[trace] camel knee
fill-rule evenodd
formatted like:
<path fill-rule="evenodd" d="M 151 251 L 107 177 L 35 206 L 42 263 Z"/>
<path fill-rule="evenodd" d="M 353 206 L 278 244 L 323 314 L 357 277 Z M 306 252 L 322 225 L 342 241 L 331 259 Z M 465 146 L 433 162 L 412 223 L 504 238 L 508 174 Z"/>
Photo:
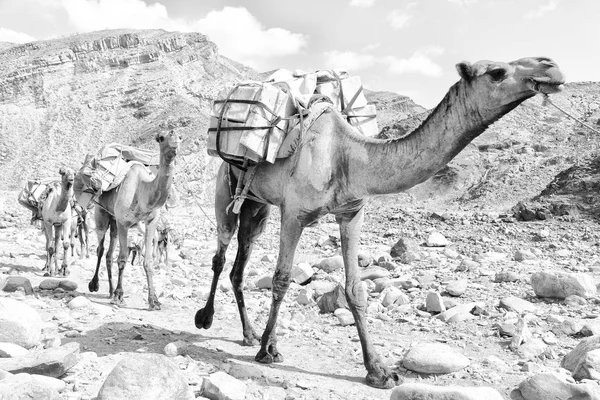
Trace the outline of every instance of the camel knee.
<path fill-rule="evenodd" d="M 366 293 L 365 288 L 361 280 L 355 280 L 355 281 L 347 283 L 345 293 L 348 304 L 357 308 L 355 309 L 362 310 L 366 309 Z"/>
<path fill-rule="evenodd" d="M 219 252 L 213 256 L 212 261 L 212 269 L 214 273 L 218 273 L 219 275 L 222 271 L 225 263 L 225 255 Z"/>

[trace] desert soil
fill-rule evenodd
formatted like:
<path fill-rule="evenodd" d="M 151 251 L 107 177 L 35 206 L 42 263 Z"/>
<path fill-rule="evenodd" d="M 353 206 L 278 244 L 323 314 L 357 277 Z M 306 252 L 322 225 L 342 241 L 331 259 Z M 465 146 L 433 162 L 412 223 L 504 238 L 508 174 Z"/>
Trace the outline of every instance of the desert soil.
<path fill-rule="evenodd" d="M 535 222 L 503 222 L 497 210 L 467 211 L 428 204 L 426 208 L 411 202 L 406 195 L 373 198 L 367 209 L 360 249 L 374 257 L 386 251 L 401 237 L 412 237 L 423 243 L 431 231 L 437 230 L 447 238 L 459 256 L 455 260 L 442 254 L 442 249 L 422 247 L 422 260 L 409 265 L 398 263 L 392 276 L 413 277 L 422 284 L 408 293 L 413 307 L 409 312 L 386 311 L 368 315 L 369 329 L 380 355 L 390 367 L 398 370 L 404 380 L 446 385 L 493 386 L 505 396 L 532 372 L 521 371 L 524 360 L 508 348 L 510 337 L 500 337 L 496 325 L 515 316 L 498 307 L 499 299 L 508 296 L 516 296 L 533 302 L 538 308 L 530 324 L 534 337 L 547 338 L 548 351 L 531 361 L 541 369 L 556 369 L 564 355 L 578 343 L 578 338 L 550 332 L 556 326 L 545 319 L 549 315 L 580 319 L 599 317 L 599 301 L 590 298 L 584 306 L 574 307 L 559 301 L 536 299 L 529 283 L 531 272 L 547 269 L 586 272 L 599 279 L 598 247 L 600 235 L 597 223 L 591 220 L 561 218 Z M 365 385 L 361 351 L 355 326 L 341 326 L 334 314 L 320 314 L 317 305 L 303 306 L 295 301 L 300 285 L 292 284 L 280 313 L 279 348 L 286 360 L 281 364 L 264 365 L 253 362 L 258 348 L 241 346 L 241 326 L 228 277 L 237 244 L 232 243 L 217 295 L 217 309 L 213 326 L 208 330 L 198 330 L 194 325 L 194 314 L 206 301 L 212 275 L 211 260 L 216 246 L 212 207 L 189 204 L 170 210 L 173 226 L 185 237 L 182 249 L 171 252 L 172 264 L 155 268 L 155 281 L 162 307 L 159 311 L 148 311 L 146 281 L 142 266 L 127 264 L 124 283 L 125 305 L 118 307 L 110 303 L 104 265 L 102 269 L 99 293 L 90 293 L 87 287 L 95 268 L 96 237 L 91 233 L 91 259 L 71 258 L 69 278 L 79 285 L 75 293 L 37 291 L 36 308 L 45 320 L 57 322 L 62 343 L 78 341 L 83 352 L 95 352 L 99 358 L 84 357 L 64 378 L 79 394 L 65 393 L 65 398 L 94 398 L 107 375 L 125 352 L 162 352 L 166 344 L 180 340 L 188 342 L 188 354 L 176 360 L 197 378 L 196 392 L 203 376 L 236 363 L 259 369 L 263 376 L 252 380 L 248 398 L 260 398 L 265 388 L 278 385 L 297 398 L 316 399 L 389 399 L 390 391 L 374 389 Z M 39 228 L 29 224 L 29 213 L 16 202 L 17 192 L 0 192 L 3 213 L 0 232 L 0 272 L 24 275 L 36 286 L 44 279 L 44 238 Z M 278 215 L 274 209 L 267 230 L 258 241 L 247 269 L 245 293 L 250 317 L 258 333 L 264 328 L 271 299 L 270 290 L 256 290 L 254 283 L 261 275 L 273 273 L 278 247 Z M 439 341 L 457 349 L 471 359 L 471 365 L 463 370 L 446 375 L 423 375 L 409 372 L 401 367 L 402 356 L 410 346 Z M 453 324 L 442 323 L 420 310 L 430 289 L 442 292 L 445 284 L 456 279 L 468 279 L 469 287 L 457 302 L 485 301 L 485 312 L 473 319 Z M 338 245 L 319 246 L 327 236 L 339 237 L 334 219 L 327 217 L 316 226 L 306 229 L 294 260 L 312 263 L 339 252 Z M 69 310 L 66 303 L 75 295 L 84 295 L 94 304 L 87 310 Z M 537 259 L 526 262 L 513 261 L 517 249 L 539 249 Z M 500 271 L 514 271 L 521 279 L 513 283 L 494 283 L 494 274 Z M 479 259 L 479 266 L 467 271 L 456 271 L 462 259 Z M 508 369 L 488 364 L 484 361 L 493 354 L 508 363 Z M 328 279 L 344 280 L 340 272 L 331 274 Z M 482 257 L 489 253 L 505 255 L 490 259 Z M 374 294 L 370 301 L 379 301 Z"/>

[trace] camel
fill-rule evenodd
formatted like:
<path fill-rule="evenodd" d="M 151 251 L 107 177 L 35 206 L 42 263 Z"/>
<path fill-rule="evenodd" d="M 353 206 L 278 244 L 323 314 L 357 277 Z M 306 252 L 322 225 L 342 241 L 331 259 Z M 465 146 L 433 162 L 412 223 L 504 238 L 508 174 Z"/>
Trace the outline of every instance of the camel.
<path fill-rule="evenodd" d="M 71 256 L 74 257 L 74 251 L 75 243 L 72 238 L 78 238 L 80 243 L 80 248 L 79 255 L 81 259 L 86 258 L 90 258 L 89 249 L 89 244 L 88 209 L 78 204 L 76 200 L 73 199 L 71 233 Z"/>
<path fill-rule="evenodd" d="M 129 228 L 141 221 L 145 221 L 145 253 L 143 265 L 146 274 L 148 287 L 148 303 L 151 310 L 160 309 L 160 304 L 156 295 L 153 282 L 153 272 L 151 267 L 152 257 L 152 242 L 158 222 L 158 212 L 167 200 L 173 180 L 174 170 L 174 162 L 180 142 L 179 136 L 171 130 L 169 133 L 158 133 L 156 139 L 159 145 L 159 169 L 156 176 L 149 174 L 144 166 L 139 164 L 132 165 L 120 185 L 113 189 L 102 193 L 98 199 L 95 211 L 95 219 L 98 242 L 96 271 L 88 286 L 90 292 L 96 292 L 99 288 L 98 274 L 104 250 L 104 240 L 107 230 L 110 229 L 110 242 L 106 256 L 106 265 L 108 274 L 109 294 L 113 299 L 114 304 L 123 304 L 123 273 L 128 256 L 128 236 Z M 119 252 L 117 261 L 119 270 L 117 285 L 113 288 L 112 277 L 112 258 L 117 236 L 119 243 Z"/>
<path fill-rule="evenodd" d="M 240 170 L 223 162 L 217 176 L 215 207 L 217 223 L 217 249 L 212 261 L 213 276 L 209 297 L 204 307 L 195 314 L 195 325 L 200 329 L 208 329 L 213 322 L 215 290 L 225 262 L 225 253 L 238 226 L 238 251 L 229 276 L 241 318 L 244 345 L 261 344 L 254 360 L 267 364 L 284 361 L 277 347 L 276 326 L 280 306 L 289 286 L 294 254 L 303 229 L 329 213 L 334 215 L 339 226 L 345 271 L 345 294 L 357 328 L 367 372 L 366 384 L 378 388 L 392 388 L 400 378 L 383 364 L 367 331 L 364 294 L 358 271 L 358 248 L 366 201 L 370 196 L 396 193 L 407 190 L 431 177 L 493 123 L 525 100 L 539 93 L 548 94 L 561 90 L 564 79 L 561 71 L 550 58 L 522 58 L 512 62 L 479 61 L 473 64 L 462 62 L 456 66 L 461 79 L 453 85 L 440 103 L 418 129 L 401 138 L 384 140 L 365 137 L 348 124 L 340 113 L 330 108 L 323 113 L 304 134 L 292 157 L 257 165 L 248 191 L 254 197 L 245 199 L 238 216 L 227 206 L 232 202 Z M 272 301 L 266 327 L 261 337 L 257 336 L 247 315 L 242 288 L 244 271 L 256 239 L 264 230 L 271 205 L 278 206 L 281 212 L 279 253 L 272 282 Z M 246 183 L 251 173 L 244 174 Z"/>
<path fill-rule="evenodd" d="M 56 183 L 48 187 L 48 194 L 42 206 L 41 212 L 43 224 L 43 228 L 46 238 L 46 247 L 47 257 L 44 269 L 47 275 L 53 276 L 57 272 L 64 276 L 68 275 L 68 251 L 71 240 L 71 224 L 72 215 L 71 200 L 73 197 L 73 192 L 74 172 L 69 169 L 61 168 L 59 172 L 61 176 L 61 180 L 60 184 Z M 63 240 L 63 247 L 64 251 L 60 270 L 58 267 L 58 258 L 55 254 L 61 239 Z M 52 263 L 54 257 L 54 269 Z"/>

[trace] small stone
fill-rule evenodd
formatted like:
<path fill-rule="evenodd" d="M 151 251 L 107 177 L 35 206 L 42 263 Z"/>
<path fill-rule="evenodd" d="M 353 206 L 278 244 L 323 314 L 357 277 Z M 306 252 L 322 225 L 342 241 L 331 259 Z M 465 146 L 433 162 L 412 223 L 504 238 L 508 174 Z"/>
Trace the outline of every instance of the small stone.
<path fill-rule="evenodd" d="M 67 280 L 60 280 L 59 285 L 59 287 L 66 291 L 75 291 L 78 287 L 77 283 L 73 281 Z"/>
<path fill-rule="evenodd" d="M 395 303 L 398 298 L 402 295 L 402 292 L 397 288 L 392 286 L 385 289 L 381 294 L 381 295 L 383 297 L 382 301 L 382 305 L 385 307 L 389 307 L 388 306 Z"/>
<path fill-rule="evenodd" d="M 315 303 L 314 298 L 314 292 L 312 288 L 313 287 L 307 286 L 300 290 L 296 299 L 297 302 L 302 305 L 311 305 Z"/>
<path fill-rule="evenodd" d="M 16 358 L 0 358 L 0 369 L 17 374 L 22 372 L 57 377 L 61 376 L 73 366 L 77 363 L 77 357 L 79 353 L 79 343 L 73 342 L 64 345 L 58 348 L 31 351 L 26 355 Z"/>
<path fill-rule="evenodd" d="M 314 267 L 323 271 L 327 273 L 331 273 L 338 270 L 342 270 L 344 266 L 343 257 L 341 256 L 333 256 L 335 257 L 324 258 L 317 264 Z"/>
<path fill-rule="evenodd" d="M 502 271 L 495 274 L 494 282 L 500 283 L 505 282 L 515 282 L 519 280 L 519 276 L 515 272 L 509 271 Z"/>
<path fill-rule="evenodd" d="M 390 255 L 394 258 L 400 259 L 398 260 L 403 263 L 408 264 L 418 259 L 418 252 L 420 251 L 420 247 L 418 243 L 413 239 L 409 238 L 401 238 L 393 245 L 390 251 Z"/>
<path fill-rule="evenodd" d="M 426 304 L 426 310 L 429 312 L 435 312 L 437 313 L 446 311 L 446 308 L 444 304 L 441 295 L 437 292 L 431 291 L 427 293 Z"/>
<path fill-rule="evenodd" d="M 334 311 L 334 315 L 338 318 L 338 320 L 342 326 L 353 325 L 355 322 L 354 318 L 351 312 L 347 309 L 343 308 L 339 308 Z"/>
<path fill-rule="evenodd" d="M 255 283 L 256 287 L 260 290 L 267 289 L 272 289 L 272 276 L 269 274 L 265 274 L 260 277 Z"/>
<path fill-rule="evenodd" d="M 537 258 L 534 253 L 529 250 L 525 249 L 519 249 L 514 253 L 514 257 L 515 261 L 521 262 L 527 260 L 533 260 Z"/>
<path fill-rule="evenodd" d="M 60 281 L 59 279 L 50 278 L 46 279 L 45 279 L 40 282 L 39 287 L 42 290 L 53 290 L 59 287 Z"/>
<path fill-rule="evenodd" d="M 446 291 L 451 295 L 455 297 L 458 297 L 465 293 L 466 290 L 468 285 L 468 281 L 465 279 L 461 279 L 450 283 L 446 285 Z"/>
<path fill-rule="evenodd" d="M 360 271 L 360 279 L 363 280 L 369 279 L 372 280 L 389 277 L 390 273 L 389 271 L 384 268 L 377 266 L 370 266 Z"/>
<path fill-rule="evenodd" d="M 91 305 L 90 301 L 87 297 L 83 296 L 78 296 L 74 298 L 68 303 L 68 307 L 72 309 L 77 309 L 87 307 Z"/>
<path fill-rule="evenodd" d="M 307 263 L 302 262 L 295 265 L 292 269 L 291 275 L 292 281 L 298 284 L 302 285 L 309 281 L 312 277 L 314 275 L 314 271 L 312 267 Z"/>
<path fill-rule="evenodd" d="M 202 395 L 210 399 L 223 400 L 244 400 L 246 395 L 247 385 L 241 381 L 221 371 L 218 371 L 204 378 L 202 386 Z"/>
<path fill-rule="evenodd" d="M 426 241 L 426 245 L 429 247 L 444 247 L 450 244 L 450 242 L 439 232 L 437 232 L 433 231 L 428 237 Z"/>
<path fill-rule="evenodd" d="M 0 342 L 0 358 L 15 358 L 27 355 L 29 351 L 23 347 L 13 343 Z"/>
<path fill-rule="evenodd" d="M 345 295 L 345 291 L 341 285 L 337 285 L 333 291 L 326 293 L 318 300 L 317 304 L 319 308 L 321 313 L 330 313 L 334 312 L 337 308 L 348 308 L 347 301 Z"/>
<path fill-rule="evenodd" d="M 513 296 L 509 296 L 504 298 L 500 300 L 500 307 L 504 308 L 510 311 L 513 311 L 520 314 L 525 312 L 529 312 L 536 313 L 537 308 L 534 304 L 526 300 L 518 298 Z"/>
<path fill-rule="evenodd" d="M 372 258 L 369 253 L 362 251 L 358 253 L 358 263 L 359 267 L 364 268 L 369 266 L 372 262 Z"/>
<path fill-rule="evenodd" d="M 587 304 L 587 300 L 584 298 L 580 296 L 576 295 L 570 295 L 565 298 L 564 303 L 566 305 L 570 307 L 577 308 L 588 305 Z"/>
<path fill-rule="evenodd" d="M 469 359 L 452 348 L 446 345 L 438 343 L 420 343 L 413 346 L 406 354 L 402 362 L 403 367 L 415 372 L 426 373 L 448 373 L 458 371 L 467 367 L 470 363 Z"/>
<path fill-rule="evenodd" d="M 185 355 L 187 351 L 187 347 L 188 347 L 187 343 L 183 341 L 175 341 L 177 342 L 172 342 L 166 345 L 163 350 L 165 355 L 169 357 L 175 357 L 179 355 Z"/>

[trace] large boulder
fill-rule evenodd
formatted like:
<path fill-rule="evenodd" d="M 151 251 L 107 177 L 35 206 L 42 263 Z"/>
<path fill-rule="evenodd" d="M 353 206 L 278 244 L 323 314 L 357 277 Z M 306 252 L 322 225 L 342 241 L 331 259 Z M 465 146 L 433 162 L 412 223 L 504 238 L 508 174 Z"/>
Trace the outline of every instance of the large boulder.
<path fill-rule="evenodd" d="M 110 373 L 98 393 L 97 400 L 107 400 L 130 399 L 160 400 L 164 399 L 183 400 L 195 399 L 193 393 L 189 387 L 186 378 L 178 367 L 163 354 L 128 354 L 120 361 Z"/>
<path fill-rule="evenodd" d="M 600 395 L 600 391 L 597 385 L 593 384 L 577 384 L 570 382 L 566 375 L 555 372 L 550 372 L 538 374 L 528 378 L 519 384 L 518 390 L 521 396 L 526 400 L 562 400 L 579 399 L 594 400 L 598 399 Z"/>
<path fill-rule="evenodd" d="M 418 383 L 405 383 L 395 388 L 391 395 L 390 400 L 485 400 L 503 400 L 502 394 L 490 387 L 469 387 L 447 386 L 436 386 Z"/>
<path fill-rule="evenodd" d="M 580 296 L 584 298 L 589 298 L 596 295 L 597 290 L 592 277 L 582 273 L 567 273 L 560 271 L 543 271 L 534 273 L 531 277 L 531 284 L 535 294 L 539 297 L 563 299 L 569 296 L 574 295 Z"/>
<path fill-rule="evenodd" d="M 565 368 L 572 373 L 575 379 L 596 379 L 600 378 L 600 370 L 598 370 L 600 359 L 600 336 L 591 336 L 580 341 L 580 342 L 572 351 L 565 355 L 561 363 L 561 367 Z"/>
<path fill-rule="evenodd" d="M 61 400 L 62 398 L 56 388 L 41 379 L 37 379 L 29 374 L 23 373 L 10 376 L 0 380 L 0 399 L 12 399 L 19 400 L 24 399 L 47 400 Z"/>
<path fill-rule="evenodd" d="M 43 322 L 38 312 L 28 305 L 22 302 L 9 298 L 0 298 L 0 342 L 4 342 L 13 343 L 28 349 L 38 344 L 40 340 Z"/>

